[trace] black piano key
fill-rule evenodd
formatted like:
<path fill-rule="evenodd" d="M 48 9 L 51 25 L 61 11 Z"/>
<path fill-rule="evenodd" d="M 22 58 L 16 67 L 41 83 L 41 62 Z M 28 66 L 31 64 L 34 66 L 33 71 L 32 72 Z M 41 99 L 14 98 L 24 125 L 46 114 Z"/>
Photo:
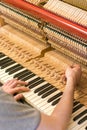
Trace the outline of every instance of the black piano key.
<path fill-rule="evenodd" d="M 6 54 L 1 53 L 0 54 L 0 58 L 1 58 L 7 55 L 4 55 Z"/>
<path fill-rule="evenodd" d="M 28 72 L 28 71 L 24 74 L 19 76 L 18 79 L 22 79 L 22 78 L 27 76 L 28 75 L 32 74 L 32 72 Z"/>
<path fill-rule="evenodd" d="M 84 122 L 87 121 L 87 116 L 85 116 L 80 120 L 79 120 L 78 124 L 80 125 Z"/>
<path fill-rule="evenodd" d="M 78 120 L 80 118 L 82 118 L 80 117 L 86 114 L 87 114 L 87 109 L 83 111 L 72 119 L 75 121 Z"/>
<path fill-rule="evenodd" d="M 23 69 L 23 65 L 22 67 L 21 65 L 15 68 L 11 71 L 8 73 L 10 75 L 22 69 Z"/>
<path fill-rule="evenodd" d="M 22 78 L 21 80 L 26 81 L 30 79 L 36 75 L 32 73 L 33 74 L 27 75 L 27 76 Z M 29 85 L 30 84 L 26 85 L 29 86 Z"/>
<path fill-rule="evenodd" d="M 27 75 L 28 75 L 28 72 L 30 75 L 31 72 L 26 69 L 27 70 L 24 70 L 21 72 L 15 75 L 14 76 L 15 79 L 16 77 L 20 79 L 22 78 L 20 77 L 23 77 Z"/>
<path fill-rule="evenodd" d="M 48 83 L 38 88 L 33 92 L 36 93 L 37 93 L 45 88 L 46 88 L 51 84 Z"/>
<path fill-rule="evenodd" d="M 38 77 L 29 82 L 29 85 L 31 85 L 40 80 L 42 79 L 39 77 Z"/>
<path fill-rule="evenodd" d="M 59 92 L 59 93 L 50 98 L 47 102 L 50 103 L 51 102 L 62 95 L 63 93 L 64 92 Z"/>
<path fill-rule="evenodd" d="M 54 102 L 53 101 L 51 105 L 54 106 L 59 102 L 60 98 L 56 99 Z"/>
<path fill-rule="evenodd" d="M 17 64 L 7 69 L 6 70 L 5 72 L 9 72 L 15 68 L 21 65 L 19 64 Z M 16 62 L 15 61 L 15 63 L 16 63 Z"/>
<path fill-rule="evenodd" d="M 15 63 L 15 61 L 10 61 L 5 64 L 1 66 L 1 69 L 3 69 Z"/>
<path fill-rule="evenodd" d="M 38 93 L 38 96 L 42 95 L 46 92 L 53 88 L 51 85 L 49 86 L 48 87 L 43 89 L 43 90 Z"/>
<path fill-rule="evenodd" d="M 73 112 L 72 113 L 76 112 L 77 110 L 84 106 L 83 104 L 79 104 L 79 105 L 74 108 L 73 107 Z"/>
<path fill-rule="evenodd" d="M 30 90 L 31 89 L 35 87 L 45 81 L 42 79 L 38 81 L 33 84 L 29 85 Z"/>
<path fill-rule="evenodd" d="M 79 101 L 75 101 L 73 104 L 73 106 L 75 106 L 80 103 Z"/>
<path fill-rule="evenodd" d="M 5 58 L 1 60 L 0 61 L 0 66 L 1 66 L 9 61 L 10 61 L 12 60 L 8 57 Z"/>
<path fill-rule="evenodd" d="M 87 130 L 87 126 L 86 125 L 85 130 Z"/>
<path fill-rule="evenodd" d="M 41 98 L 45 98 L 59 89 L 55 88 L 53 88 L 53 89 L 49 91 L 44 94 L 43 94 Z"/>

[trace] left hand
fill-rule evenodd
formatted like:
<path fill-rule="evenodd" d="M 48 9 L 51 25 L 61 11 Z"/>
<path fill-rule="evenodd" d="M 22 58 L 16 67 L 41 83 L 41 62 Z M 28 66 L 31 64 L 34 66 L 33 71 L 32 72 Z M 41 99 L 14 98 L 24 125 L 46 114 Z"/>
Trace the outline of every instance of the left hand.
<path fill-rule="evenodd" d="M 26 92 L 29 91 L 29 88 L 28 88 L 24 86 L 28 84 L 27 83 L 23 81 L 15 79 L 14 79 L 7 81 L 2 87 L 3 91 L 9 94 L 13 95 L 14 99 L 18 101 L 19 100 L 23 98 L 22 92 Z"/>

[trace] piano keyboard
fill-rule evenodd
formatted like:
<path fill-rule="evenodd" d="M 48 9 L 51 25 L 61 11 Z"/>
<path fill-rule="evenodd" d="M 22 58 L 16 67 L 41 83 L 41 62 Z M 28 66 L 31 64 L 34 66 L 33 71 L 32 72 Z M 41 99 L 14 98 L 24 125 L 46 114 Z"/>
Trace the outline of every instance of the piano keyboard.
<path fill-rule="evenodd" d="M 26 87 L 29 87 L 31 91 L 29 92 L 23 93 L 24 97 L 25 97 L 25 101 L 30 104 L 34 107 L 48 115 L 52 115 L 51 114 L 56 106 L 57 102 L 58 103 L 62 96 L 62 92 L 57 88 L 46 81 L 42 78 L 41 78 L 29 70 L 24 67 L 20 64 L 17 63 L 9 57 L 5 55 L 5 54 L 1 52 L 0 55 L 0 79 L 1 83 L 5 83 L 8 80 L 15 78 L 17 78 L 24 81 L 29 82 L 28 86 Z M 87 110 L 85 106 L 78 101 L 74 100 L 74 105 L 72 115 L 71 121 L 70 119 L 68 130 L 87 130 Z"/>

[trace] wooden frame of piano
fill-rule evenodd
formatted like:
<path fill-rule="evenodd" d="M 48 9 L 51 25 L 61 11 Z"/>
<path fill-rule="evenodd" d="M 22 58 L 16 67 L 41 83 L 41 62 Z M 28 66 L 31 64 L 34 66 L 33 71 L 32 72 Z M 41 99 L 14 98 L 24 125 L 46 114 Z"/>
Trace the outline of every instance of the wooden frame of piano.
<path fill-rule="evenodd" d="M 42 19 L 41 20 L 56 26 L 57 27 L 62 29 L 66 31 L 67 32 L 68 32 L 73 35 L 83 39 L 86 41 L 87 39 L 87 28 L 75 23 L 64 18 L 53 13 L 49 11 L 34 5 L 30 3 L 26 2 L 22 0 L 17 0 L 19 1 L 15 0 L 1 0 L 12 5 L 16 7 L 29 12 L 29 14 L 30 14 L 38 18 L 38 19 Z"/>

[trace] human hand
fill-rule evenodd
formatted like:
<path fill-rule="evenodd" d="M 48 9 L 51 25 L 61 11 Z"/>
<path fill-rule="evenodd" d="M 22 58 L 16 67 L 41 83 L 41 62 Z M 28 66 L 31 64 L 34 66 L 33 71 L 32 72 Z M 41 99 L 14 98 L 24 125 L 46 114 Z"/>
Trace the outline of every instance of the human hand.
<path fill-rule="evenodd" d="M 23 98 L 22 92 L 26 92 L 29 91 L 29 88 L 28 88 L 24 86 L 28 84 L 27 83 L 23 81 L 15 79 L 14 79 L 7 81 L 2 87 L 3 91 L 9 94 L 13 95 L 14 99 L 18 101 L 19 100 Z"/>
<path fill-rule="evenodd" d="M 66 84 L 73 84 L 74 88 L 78 83 L 79 85 L 79 83 L 81 76 L 82 73 L 80 65 L 74 64 L 76 65 L 71 66 L 66 69 L 65 76 L 67 81 Z"/>

